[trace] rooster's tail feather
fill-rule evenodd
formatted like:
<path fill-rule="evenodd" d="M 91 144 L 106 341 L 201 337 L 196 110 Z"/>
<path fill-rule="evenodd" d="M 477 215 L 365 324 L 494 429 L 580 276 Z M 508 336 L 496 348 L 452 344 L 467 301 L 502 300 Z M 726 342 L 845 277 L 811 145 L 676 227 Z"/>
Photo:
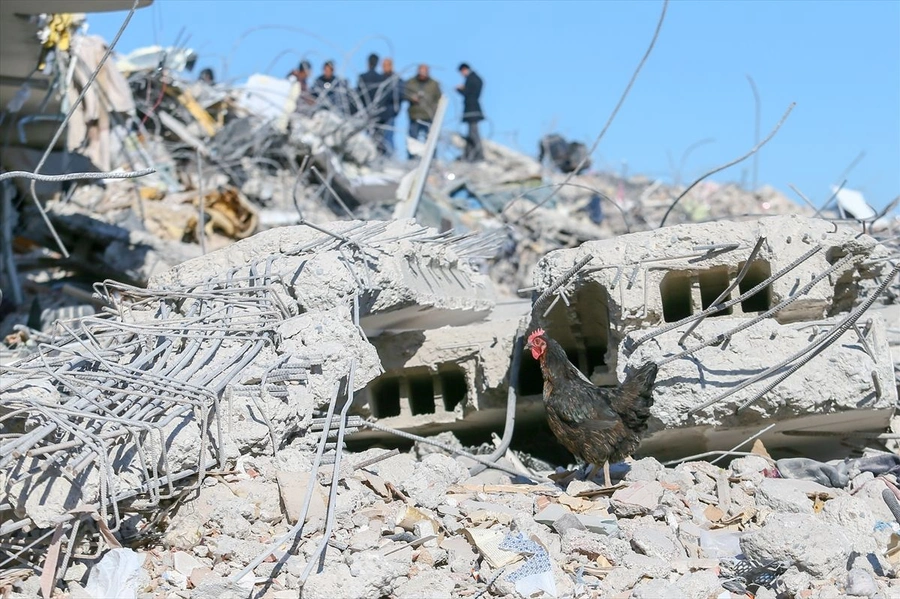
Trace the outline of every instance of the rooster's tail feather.
<path fill-rule="evenodd" d="M 620 416 L 627 427 L 633 430 L 639 430 L 645 427 L 653 402 L 652 390 L 658 371 L 658 365 L 651 361 L 641 366 L 638 370 L 626 376 L 619 393 L 615 394 L 612 407 Z"/>

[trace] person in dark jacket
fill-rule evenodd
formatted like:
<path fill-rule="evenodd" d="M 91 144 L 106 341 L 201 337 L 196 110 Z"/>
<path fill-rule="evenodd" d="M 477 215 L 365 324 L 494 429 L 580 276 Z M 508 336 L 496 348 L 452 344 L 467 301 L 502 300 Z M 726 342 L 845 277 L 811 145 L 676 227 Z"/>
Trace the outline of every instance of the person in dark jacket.
<path fill-rule="evenodd" d="M 328 60 L 323 64 L 323 73 L 315 81 L 310 93 L 320 104 L 322 108 L 336 111 L 341 114 L 348 115 L 354 113 L 354 108 L 350 92 L 349 86 L 345 80 L 335 75 L 333 61 Z"/>
<path fill-rule="evenodd" d="M 357 90 L 361 102 L 363 107 L 371 117 L 378 118 L 381 112 L 382 104 L 377 96 L 379 89 L 385 78 L 383 74 L 377 72 L 377 68 L 379 60 L 379 56 L 373 53 L 368 56 L 368 70 L 359 76 Z"/>
<path fill-rule="evenodd" d="M 464 103 L 462 121 L 467 123 L 468 129 L 466 140 L 466 147 L 463 159 L 471 162 L 483 160 L 484 156 L 483 148 L 480 136 L 478 123 L 485 118 L 480 105 L 480 97 L 483 87 L 483 80 L 465 63 L 461 63 L 458 70 L 465 79 L 464 83 L 456 88 L 463 96 Z"/>
<path fill-rule="evenodd" d="M 386 147 L 384 123 L 384 112 L 385 104 L 382 96 L 386 91 L 384 86 L 385 76 L 377 71 L 379 56 L 373 53 L 368 56 L 368 71 L 359 76 L 357 87 L 357 93 L 363 109 L 370 122 L 369 131 L 380 153 L 386 153 Z"/>
<path fill-rule="evenodd" d="M 417 75 L 406 82 L 404 90 L 404 97 L 409 103 L 408 111 L 410 124 L 409 129 L 409 136 L 418 139 L 427 136 L 435 116 L 441 95 L 439 83 L 430 77 L 428 64 L 419 64 Z M 409 158 L 414 158 L 410 153 Z"/>
<path fill-rule="evenodd" d="M 403 85 L 401 79 L 393 70 L 393 59 L 384 57 L 382 64 L 382 74 L 384 78 L 378 91 L 382 104 L 381 118 L 379 124 L 382 130 L 383 154 L 392 155 L 394 151 L 394 133 L 396 117 L 399 113 L 403 97 Z"/>

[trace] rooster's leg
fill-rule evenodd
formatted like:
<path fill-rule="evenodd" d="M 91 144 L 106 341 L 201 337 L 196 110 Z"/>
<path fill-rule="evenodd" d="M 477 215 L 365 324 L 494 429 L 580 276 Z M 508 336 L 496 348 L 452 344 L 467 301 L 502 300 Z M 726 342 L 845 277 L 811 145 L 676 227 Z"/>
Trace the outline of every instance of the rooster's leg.
<path fill-rule="evenodd" d="M 603 469 L 605 486 L 610 487 L 612 486 L 611 481 L 610 472 L 609 461 L 605 461 Z"/>

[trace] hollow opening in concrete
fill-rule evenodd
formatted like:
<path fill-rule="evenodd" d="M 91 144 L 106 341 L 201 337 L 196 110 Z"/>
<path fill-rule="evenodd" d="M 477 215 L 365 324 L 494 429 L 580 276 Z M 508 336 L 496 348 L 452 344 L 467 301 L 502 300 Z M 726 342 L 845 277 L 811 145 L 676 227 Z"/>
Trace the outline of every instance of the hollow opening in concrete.
<path fill-rule="evenodd" d="M 826 251 L 826 259 L 831 266 L 847 255 L 847 253 L 842 247 L 838 246 L 830 246 Z"/>
<path fill-rule="evenodd" d="M 660 283 L 660 293 L 662 299 L 664 322 L 675 322 L 691 316 L 691 280 L 690 273 L 684 272 L 668 272 Z"/>
<path fill-rule="evenodd" d="M 602 372 L 607 372 L 607 356 L 609 348 L 609 295 L 605 287 L 594 281 L 590 281 L 579 287 L 575 293 L 569 296 L 571 306 L 567 307 L 561 302 L 551 311 L 544 325 L 548 335 L 563 347 L 569 361 L 589 378 L 597 368 Z M 530 381 L 530 389 L 537 393 L 542 393 L 542 381 L 538 364 L 528 356 L 524 356 L 519 379 L 520 385 L 520 393 L 526 394 L 521 385 L 526 381 Z"/>
<path fill-rule="evenodd" d="M 435 400 L 433 380 L 431 374 L 427 372 L 410 374 L 407 378 L 409 389 L 409 399 L 411 415 L 430 414 L 435 413 Z"/>
<path fill-rule="evenodd" d="M 740 294 L 743 294 L 764 281 L 771 276 L 771 265 L 766 261 L 755 261 L 750 266 L 745 276 L 741 281 L 739 285 Z M 750 296 L 741 302 L 741 308 L 744 313 L 765 311 L 771 308 L 771 283 L 756 293 Z M 743 268 L 744 262 L 738 265 L 739 270 Z"/>
<path fill-rule="evenodd" d="M 719 267 L 699 272 L 698 276 L 701 296 L 702 309 L 707 310 L 730 285 L 728 267 Z M 709 317 L 715 317 L 728 315 L 733 312 L 733 308 L 731 307 L 711 313 Z M 726 301 L 730 299 L 727 295 L 722 301 Z"/>
<path fill-rule="evenodd" d="M 596 367 L 605 367 L 609 341 L 609 294 L 605 287 L 595 282 L 590 282 L 579 289 L 575 297 L 575 305 L 580 325 L 580 339 L 582 340 L 585 366 L 582 370 L 586 376 L 590 377 Z"/>
<path fill-rule="evenodd" d="M 400 415 L 400 380 L 396 377 L 386 377 L 375 382 L 372 386 L 371 396 L 372 402 L 371 409 L 374 417 L 379 418 L 393 417 Z"/>
<path fill-rule="evenodd" d="M 451 413 L 456 406 L 465 400 L 468 390 L 467 383 L 464 371 L 457 364 L 447 363 L 438 366 L 441 385 L 444 410 Z"/>
<path fill-rule="evenodd" d="M 533 358 L 529 352 L 523 352 L 521 359 L 517 383 L 517 391 L 520 396 L 539 395 L 543 394 L 543 376 L 541 371 L 539 362 Z"/>

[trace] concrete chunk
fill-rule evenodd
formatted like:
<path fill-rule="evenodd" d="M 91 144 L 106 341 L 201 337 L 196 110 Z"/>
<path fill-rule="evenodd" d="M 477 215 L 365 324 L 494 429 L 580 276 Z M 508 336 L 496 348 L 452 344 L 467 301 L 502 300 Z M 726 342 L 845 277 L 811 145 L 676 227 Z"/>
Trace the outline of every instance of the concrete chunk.
<path fill-rule="evenodd" d="M 152 277 L 149 287 L 159 289 L 178 284 L 197 283 L 233 268 L 239 269 L 236 277 L 246 276 L 251 264 L 262 264 L 271 259 L 271 270 L 282 275 L 272 283 L 292 311 L 308 311 L 325 309 L 347 302 L 357 291 L 362 293 L 360 307 L 361 323 L 367 335 L 374 336 L 385 330 L 399 331 L 427 329 L 450 325 L 457 326 L 482 320 L 495 305 L 493 288 L 487 277 L 475 271 L 455 254 L 452 244 L 429 243 L 425 240 L 437 233 L 419 225 L 412 219 L 393 221 L 338 221 L 322 224 L 321 228 L 345 239 L 357 239 L 362 249 L 356 250 L 353 245 L 338 247 L 335 238 L 306 226 L 283 227 L 265 231 L 210 254 L 182 263 L 168 272 Z M 359 253 L 364 251 L 367 259 L 361 261 Z"/>
<path fill-rule="evenodd" d="M 839 528 L 825 525 L 813 516 L 805 514 L 772 514 L 765 522 L 762 528 L 745 534 L 740 541 L 741 547 L 746 555 L 761 564 L 768 560 L 783 560 L 794 564 L 802 570 L 819 577 L 824 577 L 837 568 L 844 567 L 851 550 L 850 542 Z"/>
<path fill-rule="evenodd" d="M 814 513 L 812 502 L 803 491 L 793 484 L 792 480 L 765 478 L 758 487 L 756 497 L 757 505 L 767 507 L 777 512 L 786 513 L 801 513 L 810 514 Z"/>

